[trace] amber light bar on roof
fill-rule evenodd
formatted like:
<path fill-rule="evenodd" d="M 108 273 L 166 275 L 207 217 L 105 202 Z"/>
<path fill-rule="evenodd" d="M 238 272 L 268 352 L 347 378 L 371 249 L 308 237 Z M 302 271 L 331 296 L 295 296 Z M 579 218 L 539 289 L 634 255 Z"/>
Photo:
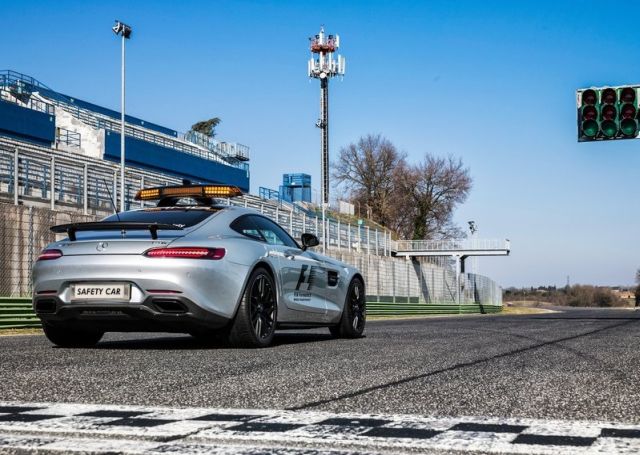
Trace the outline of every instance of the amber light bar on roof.
<path fill-rule="evenodd" d="M 156 200 L 168 197 L 233 197 L 240 196 L 244 193 L 237 187 L 228 185 L 192 185 L 188 186 L 160 187 L 139 190 L 135 196 L 135 200 Z"/>

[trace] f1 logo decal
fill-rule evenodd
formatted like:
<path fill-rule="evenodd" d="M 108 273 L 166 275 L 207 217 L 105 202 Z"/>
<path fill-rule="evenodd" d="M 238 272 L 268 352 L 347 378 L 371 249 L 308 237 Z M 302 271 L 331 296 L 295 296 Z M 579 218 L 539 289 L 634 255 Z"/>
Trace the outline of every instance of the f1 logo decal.
<path fill-rule="evenodd" d="M 316 270 L 315 266 L 308 267 L 310 266 L 306 265 L 302 265 L 299 277 L 297 282 L 296 291 L 300 290 L 302 283 L 307 285 L 306 289 L 301 289 L 307 291 L 311 290 L 315 278 Z"/>

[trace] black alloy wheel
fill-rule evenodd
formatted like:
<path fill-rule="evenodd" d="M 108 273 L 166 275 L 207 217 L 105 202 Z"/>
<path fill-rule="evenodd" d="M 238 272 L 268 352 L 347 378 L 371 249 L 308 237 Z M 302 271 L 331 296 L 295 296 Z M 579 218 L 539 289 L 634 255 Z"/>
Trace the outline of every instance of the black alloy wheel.
<path fill-rule="evenodd" d="M 251 288 L 250 301 L 251 323 L 253 327 L 255 335 L 261 340 L 270 338 L 274 331 L 275 325 L 276 304 L 275 295 L 272 283 L 269 276 L 265 274 L 261 274 L 256 277 Z"/>
<path fill-rule="evenodd" d="M 356 277 L 352 281 L 349 286 L 345 303 L 341 319 L 339 324 L 330 328 L 331 333 L 335 336 L 346 338 L 357 338 L 362 336 L 366 323 L 366 300 L 364 283 L 361 279 Z"/>
<path fill-rule="evenodd" d="M 267 270 L 263 268 L 257 268 L 250 276 L 241 302 L 229 333 L 229 340 L 233 345 L 241 347 L 266 347 L 273 341 L 277 320 L 277 301 L 275 285 L 273 279 Z"/>

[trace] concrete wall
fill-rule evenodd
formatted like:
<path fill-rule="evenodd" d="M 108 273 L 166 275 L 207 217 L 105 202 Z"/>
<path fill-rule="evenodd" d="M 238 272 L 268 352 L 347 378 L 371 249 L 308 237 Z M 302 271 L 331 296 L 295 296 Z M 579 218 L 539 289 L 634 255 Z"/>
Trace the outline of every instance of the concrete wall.
<path fill-rule="evenodd" d="M 60 149 L 99 159 L 103 159 L 104 153 L 105 131 L 102 129 L 96 129 L 76 118 L 69 113 L 56 106 L 56 126 L 62 128 L 81 134 L 81 148 L 68 147 L 63 144 L 57 145 Z"/>

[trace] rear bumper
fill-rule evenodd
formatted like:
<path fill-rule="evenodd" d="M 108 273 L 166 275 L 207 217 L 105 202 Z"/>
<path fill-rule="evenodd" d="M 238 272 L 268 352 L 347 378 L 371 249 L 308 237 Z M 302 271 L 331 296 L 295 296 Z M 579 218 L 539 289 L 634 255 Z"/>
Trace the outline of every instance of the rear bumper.
<path fill-rule="evenodd" d="M 69 255 L 55 260 L 36 262 L 33 270 L 34 308 L 43 319 L 57 317 L 61 320 L 77 320 L 103 322 L 109 321 L 108 311 L 113 311 L 114 332 L 120 329 L 114 323 L 129 319 L 176 324 L 190 321 L 196 324 L 201 321 L 205 325 L 233 318 L 243 289 L 247 268 L 224 260 L 219 261 L 176 259 L 152 259 L 139 255 Z M 107 301 L 73 301 L 72 285 L 79 283 L 109 283 L 130 284 L 130 297 L 127 302 Z M 157 303 L 157 299 L 170 299 L 185 307 L 188 311 L 179 313 L 163 312 Z M 38 312 L 38 302 L 48 299 L 55 301 L 55 313 Z M 104 309 L 104 314 L 91 315 L 90 309 Z"/>
<path fill-rule="evenodd" d="M 42 295 L 34 297 L 33 302 L 34 309 L 37 315 L 42 321 L 58 327 L 83 328 L 102 331 L 135 332 L 177 332 L 186 333 L 199 330 L 221 328 L 228 324 L 230 319 L 205 310 L 184 296 L 174 295 L 156 295 L 147 297 L 144 301 L 137 303 L 96 302 L 86 303 L 65 303 L 57 296 Z"/>

